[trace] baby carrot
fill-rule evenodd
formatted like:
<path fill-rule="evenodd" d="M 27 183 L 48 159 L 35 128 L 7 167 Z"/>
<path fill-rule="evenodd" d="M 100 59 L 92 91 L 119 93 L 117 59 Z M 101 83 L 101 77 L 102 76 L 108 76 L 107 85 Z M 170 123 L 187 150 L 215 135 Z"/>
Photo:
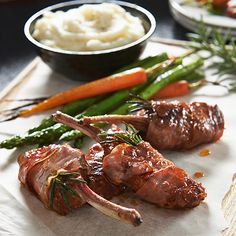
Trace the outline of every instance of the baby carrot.
<path fill-rule="evenodd" d="M 77 100 L 94 96 L 112 92 L 123 89 L 131 87 L 138 84 L 144 83 L 147 79 L 147 74 L 145 70 L 140 67 L 136 67 L 138 68 L 131 69 L 124 72 L 118 73 L 104 78 L 94 81 L 66 90 L 51 97 L 37 104 L 31 108 L 20 112 L 19 116 L 27 116 L 35 113 L 44 111 L 64 104 Z"/>
<path fill-rule="evenodd" d="M 178 97 L 183 96 L 188 94 L 190 90 L 189 83 L 187 81 L 183 80 L 175 82 L 174 82 L 170 84 L 158 91 L 157 92 L 157 93 L 152 96 L 152 99 L 162 99 Z"/>

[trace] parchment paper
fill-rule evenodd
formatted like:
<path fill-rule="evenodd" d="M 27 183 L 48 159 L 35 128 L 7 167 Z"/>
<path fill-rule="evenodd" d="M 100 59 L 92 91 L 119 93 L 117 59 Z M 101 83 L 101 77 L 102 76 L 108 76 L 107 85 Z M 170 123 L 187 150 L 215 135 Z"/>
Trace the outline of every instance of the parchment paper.
<path fill-rule="evenodd" d="M 124 202 L 119 198 L 113 200 L 119 203 L 135 208 L 141 213 L 144 221 L 140 227 L 134 227 L 109 218 L 91 207 L 87 205 L 77 210 L 66 216 L 60 216 L 53 212 L 44 208 L 41 202 L 33 195 L 25 189 L 21 187 L 17 177 L 18 173 L 17 155 L 25 150 L 24 149 L 14 150 L 0 150 L 0 184 L 2 184 L 0 198 L 0 233 L 2 236 L 6 232 L 10 235 L 88 235 L 155 235 L 170 236 L 174 235 L 178 236 L 199 235 L 220 235 L 222 230 L 226 228 L 227 224 L 224 219 L 221 207 L 223 197 L 229 189 L 231 184 L 233 175 L 236 171 L 235 158 L 236 149 L 235 138 L 236 129 L 234 103 L 236 98 L 236 94 L 226 95 L 224 90 L 209 86 L 196 91 L 195 93 L 181 99 L 187 101 L 203 101 L 212 104 L 218 104 L 225 116 L 226 129 L 223 138 L 216 143 L 202 146 L 191 151 L 179 152 L 163 152 L 164 156 L 172 160 L 179 166 L 183 168 L 192 176 L 196 171 L 200 171 L 204 172 L 205 176 L 197 180 L 202 182 L 207 189 L 208 195 L 205 201 L 199 206 L 193 209 L 185 210 L 169 210 L 159 208 L 151 204 L 143 202 L 133 206 L 132 201 L 128 200 Z M 57 74 L 52 72 L 45 64 L 41 62 L 25 84 L 15 96 L 19 98 L 38 97 L 52 94 L 78 84 L 78 82 L 68 80 Z M 47 113 L 43 114 L 0 124 L 0 135 L 1 140 L 13 134 L 20 134 L 37 125 Z M 162 51 L 166 51 L 176 55 L 184 52 L 184 49 L 150 42 L 144 54 L 147 55 L 155 54 Z M 205 148 L 209 149 L 212 153 L 206 157 L 199 157 L 199 151 Z"/>

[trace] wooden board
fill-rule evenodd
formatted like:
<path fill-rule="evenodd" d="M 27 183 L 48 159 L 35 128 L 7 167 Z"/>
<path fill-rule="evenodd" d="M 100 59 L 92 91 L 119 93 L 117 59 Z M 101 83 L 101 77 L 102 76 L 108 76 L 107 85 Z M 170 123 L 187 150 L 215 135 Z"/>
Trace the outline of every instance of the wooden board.
<path fill-rule="evenodd" d="M 19 87 L 23 86 L 25 81 L 30 78 L 30 76 L 32 72 L 40 61 L 40 59 L 41 58 L 37 57 L 31 61 L 19 74 L 0 94 L 0 102 L 8 97 L 12 96 L 10 95 L 14 96 L 15 90 L 16 92 L 19 88 Z"/>
<path fill-rule="evenodd" d="M 236 235 L 236 175 L 234 179 L 233 177 L 232 185 L 230 189 L 222 201 L 222 206 L 226 220 L 228 221 L 230 225 L 228 229 L 227 229 L 223 232 L 222 233 L 223 236 L 232 236 Z M 3 100 L 9 98 L 14 98 L 14 94 L 18 91 L 31 76 L 32 73 L 37 66 L 40 62 L 40 58 L 36 57 L 9 85 L 0 93 L 0 108 Z M 163 43 L 170 45 L 180 46 L 184 47 L 187 43 L 184 41 L 166 39 L 152 38 L 153 43 L 154 42 Z"/>

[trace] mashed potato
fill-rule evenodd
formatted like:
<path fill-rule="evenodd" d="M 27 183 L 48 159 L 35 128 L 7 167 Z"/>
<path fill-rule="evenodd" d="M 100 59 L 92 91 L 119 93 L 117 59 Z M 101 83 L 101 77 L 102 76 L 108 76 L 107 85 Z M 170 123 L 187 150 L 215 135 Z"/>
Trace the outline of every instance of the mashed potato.
<path fill-rule="evenodd" d="M 54 12 L 48 12 L 43 15 L 43 17 L 36 22 L 33 37 L 41 43 L 50 47 L 73 51 L 89 51 L 102 50 L 114 48 L 136 41 L 143 36 L 145 32 L 141 20 L 137 17 L 135 17 L 118 5 L 111 3 L 103 3 L 101 4 L 91 4 L 84 5 L 78 8 L 68 10 L 67 12 L 60 11 Z"/>

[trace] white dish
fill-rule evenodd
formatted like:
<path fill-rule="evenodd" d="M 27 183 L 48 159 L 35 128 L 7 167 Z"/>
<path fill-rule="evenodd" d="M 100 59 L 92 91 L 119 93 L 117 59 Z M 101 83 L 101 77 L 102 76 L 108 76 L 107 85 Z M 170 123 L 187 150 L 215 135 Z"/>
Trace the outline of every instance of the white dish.
<path fill-rule="evenodd" d="M 226 16 L 219 15 L 215 15 L 210 13 L 205 9 L 198 6 L 199 5 L 187 4 L 183 4 L 183 0 L 169 0 L 169 4 L 171 12 L 175 20 L 185 27 L 193 31 L 197 30 L 198 21 L 203 21 L 206 25 L 206 26 L 217 29 L 226 34 L 231 31 L 232 35 L 236 36 L 236 19 L 231 18 Z"/>

